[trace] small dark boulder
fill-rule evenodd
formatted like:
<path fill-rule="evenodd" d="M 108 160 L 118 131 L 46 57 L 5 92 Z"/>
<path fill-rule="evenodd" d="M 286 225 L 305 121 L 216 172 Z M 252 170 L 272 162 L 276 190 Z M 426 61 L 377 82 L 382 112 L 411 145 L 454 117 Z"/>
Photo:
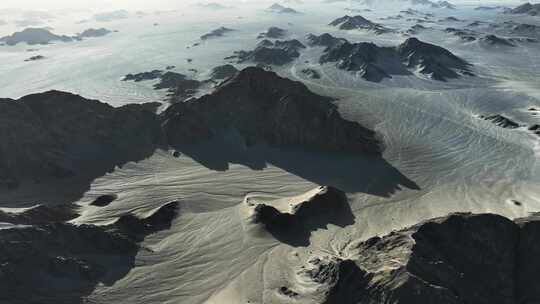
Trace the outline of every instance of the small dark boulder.
<path fill-rule="evenodd" d="M 118 198 L 119 197 L 115 194 L 108 194 L 100 196 L 93 201 L 90 205 L 101 207 L 107 206 L 108 205 Z"/>
<path fill-rule="evenodd" d="M 316 70 L 308 68 L 301 70 L 302 73 L 312 79 L 320 79 L 321 77 L 320 73 Z"/>

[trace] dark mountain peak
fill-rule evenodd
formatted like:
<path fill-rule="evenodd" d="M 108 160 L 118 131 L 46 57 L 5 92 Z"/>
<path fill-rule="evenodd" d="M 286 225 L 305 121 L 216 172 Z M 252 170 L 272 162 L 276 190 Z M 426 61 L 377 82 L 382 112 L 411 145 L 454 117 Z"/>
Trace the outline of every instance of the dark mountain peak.
<path fill-rule="evenodd" d="M 416 50 L 420 48 L 429 47 L 429 44 L 421 42 L 418 38 L 414 37 L 413 37 L 406 39 L 400 46 L 401 49 L 405 49 Z"/>
<path fill-rule="evenodd" d="M 413 37 L 408 39 L 403 43 L 395 48 L 389 47 L 380 47 L 370 42 L 351 43 L 344 39 L 338 39 L 329 35 L 324 39 L 320 36 L 311 35 L 307 38 L 309 43 L 315 45 L 329 45 L 319 59 L 319 63 L 335 62 L 338 68 L 350 71 L 358 72 L 361 77 L 369 81 L 379 82 L 386 78 L 391 78 L 391 75 L 411 75 L 410 68 L 418 68 L 421 74 L 425 74 L 436 80 L 444 81 L 448 78 L 455 78 L 459 77 L 458 71 L 462 74 L 472 75 L 467 62 L 441 47 L 421 41 Z"/>
<path fill-rule="evenodd" d="M 307 35 L 306 40 L 307 40 L 309 45 L 312 46 L 316 46 L 333 47 L 337 45 L 342 43 L 346 43 L 347 41 L 346 39 L 340 38 L 335 37 L 328 33 L 325 33 L 318 36 L 311 34 Z"/>
<path fill-rule="evenodd" d="M 419 68 L 420 73 L 427 75 L 436 80 L 444 81 L 448 78 L 457 78 L 459 75 L 456 70 L 463 74 L 472 75 L 469 69 L 470 64 L 455 55 L 449 51 L 439 46 L 420 41 L 419 39 L 413 37 L 407 39 L 405 42 L 398 46 L 397 50 L 399 55 L 409 68 Z"/>
<path fill-rule="evenodd" d="M 348 23 L 352 26 L 356 25 L 356 26 L 372 24 L 374 23 L 372 22 L 360 15 L 352 16 L 346 15 L 344 16 L 336 19 L 329 24 L 329 25 L 334 26 L 343 25 L 341 24 Z"/>
<path fill-rule="evenodd" d="M 343 119 L 330 98 L 318 95 L 312 92 L 302 83 L 283 78 L 274 73 L 255 67 L 248 67 L 221 85 L 212 93 L 195 100 L 173 105 L 162 114 L 163 126 L 171 146 L 180 146 L 204 141 L 215 137 L 227 130 L 235 129 L 244 139 L 247 145 L 258 143 L 264 143 L 274 146 L 294 146 L 308 149 L 358 153 L 379 154 L 381 149 L 373 131 L 369 130 L 354 122 Z"/>
<path fill-rule="evenodd" d="M 238 58 L 240 63 L 246 62 L 248 61 L 260 64 L 273 65 L 283 65 L 291 62 L 300 56 L 299 50 L 306 48 L 301 42 L 295 39 L 282 41 L 278 39 L 274 42 L 266 39 L 261 41 L 255 49 L 251 51 L 239 51 L 235 52 L 236 55 L 230 58 Z"/>
<path fill-rule="evenodd" d="M 91 111 L 99 109 L 112 109 L 113 107 L 108 104 L 100 102 L 101 101 L 87 99 L 79 95 L 67 92 L 55 90 L 50 90 L 45 92 L 27 95 L 22 98 L 18 101 L 30 107 L 36 114 L 40 115 L 44 113 L 50 113 L 54 112 L 58 113 L 63 111 L 68 112 L 76 109 L 80 110 L 87 108 Z"/>
<path fill-rule="evenodd" d="M 331 26 L 337 27 L 342 30 L 348 30 L 359 29 L 371 31 L 377 34 L 381 34 L 391 32 L 391 30 L 379 24 L 373 22 L 359 15 L 353 16 L 346 15 L 342 17 L 337 19 L 336 19 L 329 24 Z"/>
<path fill-rule="evenodd" d="M 510 13 L 515 14 L 528 14 L 534 16 L 539 15 L 540 13 L 540 3 L 536 4 L 526 3 L 524 4 L 519 6 L 511 10 L 510 9 Z"/>
<path fill-rule="evenodd" d="M 406 69 L 402 67 L 402 64 L 397 55 L 394 49 L 380 47 L 370 42 L 351 43 L 343 39 L 332 46 L 328 47 L 320 59 L 320 63 L 336 62 L 338 68 L 349 71 L 358 72 L 363 79 L 374 82 L 379 82 L 386 78 L 391 78 L 390 73 L 385 70 L 393 71 L 397 73 L 407 73 Z"/>
<path fill-rule="evenodd" d="M 402 44 L 397 47 L 398 51 L 401 56 L 406 57 L 414 55 L 425 57 L 445 56 L 446 57 L 467 66 L 467 64 L 465 61 L 459 58 L 445 48 L 432 44 L 421 41 L 414 37 L 412 37 L 405 40 Z"/>
<path fill-rule="evenodd" d="M 241 87 L 246 90 L 245 94 L 254 93 L 261 93 L 264 91 L 271 91 L 285 93 L 289 95 L 301 95 L 313 99 L 324 99 L 331 100 L 328 98 L 313 94 L 302 82 L 294 81 L 281 77 L 274 72 L 268 71 L 258 67 L 248 67 L 235 74 L 237 75 L 217 88 L 216 92 L 209 95 L 212 95 L 218 93 L 222 90 L 230 90 L 233 88 Z"/>

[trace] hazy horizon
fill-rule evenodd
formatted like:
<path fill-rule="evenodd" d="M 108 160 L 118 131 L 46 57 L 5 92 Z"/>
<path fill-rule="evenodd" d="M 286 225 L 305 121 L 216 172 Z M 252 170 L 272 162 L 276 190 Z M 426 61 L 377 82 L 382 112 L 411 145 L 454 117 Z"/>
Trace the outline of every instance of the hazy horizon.
<path fill-rule="evenodd" d="M 50 10 L 63 9 L 90 9 L 94 10 L 115 9 L 176 9 L 199 3 L 218 3 L 223 4 L 255 2 L 259 3 L 264 2 L 283 2 L 278 0 L 267 0 L 263 1 L 245 0 L 236 1 L 224 0 L 210 0 L 206 1 L 190 0 L 185 1 L 169 0 L 155 0 L 150 2 L 143 0 L 78 0 L 74 1 L 64 0 L 49 0 L 45 1 L 35 0 L 4 0 L 0 2 L 0 9 Z M 509 4 L 524 3 L 528 1 L 510 0 L 494 0 L 490 1 L 474 0 L 453 0 L 449 2 L 460 4 L 484 5 L 495 4 Z M 305 0 L 304 3 L 317 3 L 322 1 L 316 0 Z"/>

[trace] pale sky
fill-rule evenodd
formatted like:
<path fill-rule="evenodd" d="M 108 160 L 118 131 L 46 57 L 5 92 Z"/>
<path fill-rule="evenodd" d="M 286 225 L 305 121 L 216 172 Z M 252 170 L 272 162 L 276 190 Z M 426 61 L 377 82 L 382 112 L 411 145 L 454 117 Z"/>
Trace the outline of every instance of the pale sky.
<path fill-rule="evenodd" d="M 191 0 L 0 0 L 0 8 L 8 8 L 31 9 L 41 10 L 50 9 L 65 9 L 69 8 L 82 9 L 142 9 L 148 8 L 155 9 L 165 9 L 178 8 L 197 1 Z M 214 1 L 211 2 L 228 2 L 221 0 Z M 210 2 L 208 1 L 200 1 L 203 2 Z"/>
<path fill-rule="evenodd" d="M 225 0 L 166 0 L 0 0 L 0 9 L 7 8 L 32 9 L 44 10 L 47 9 L 64 9 L 68 8 L 85 9 L 134 9 L 167 9 L 180 8 L 191 3 L 200 2 L 208 2 L 229 3 L 233 1 Z M 450 2 L 456 3 L 460 3 L 464 2 L 473 3 L 480 5 L 486 3 L 492 3 L 496 2 L 514 4 L 517 2 L 526 2 L 526 0 L 521 1 L 517 0 L 494 0 L 490 1 L 476 0 L 450 0 Z M 255 3 L 258 0 L 250 0 Z M 303 0 L 308 3 L 311 0 Z M 275 2 L 280 2 L 279 0 Z"/>

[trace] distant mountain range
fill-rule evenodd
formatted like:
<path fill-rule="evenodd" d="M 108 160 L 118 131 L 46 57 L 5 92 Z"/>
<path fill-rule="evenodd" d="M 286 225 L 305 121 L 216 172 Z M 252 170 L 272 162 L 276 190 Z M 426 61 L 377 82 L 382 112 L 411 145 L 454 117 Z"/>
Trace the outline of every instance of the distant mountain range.
<path fill-rule="evenodd" d="M 20 43 L 26 43 L 30 45 L 47 44 L 56 41 L 66 42 L 70 42 L 76 40 L 81 40 L 84 38 L 95 37 L 99 37 L 104 36 L 113 32 L 105 28 L 95 29 L 91 28 L 84 31 L 74 36 L 61 35 L 57 35 L 53 33 L 49 30 L 44 28 L 27 28 L 22 31 L 13 33 L 12 35 L 5 36 L 0 39 L 0 43 L 11 46 Z"/>
<path fill-rule="evenodd" d="M 519 6 L 509 11 L 510 13 L 515 14 L 527 14 L 532 16 L 536 16 L 540 15 L 540 3 L 536 4 L 526 3 L 524 4 Z"/>

